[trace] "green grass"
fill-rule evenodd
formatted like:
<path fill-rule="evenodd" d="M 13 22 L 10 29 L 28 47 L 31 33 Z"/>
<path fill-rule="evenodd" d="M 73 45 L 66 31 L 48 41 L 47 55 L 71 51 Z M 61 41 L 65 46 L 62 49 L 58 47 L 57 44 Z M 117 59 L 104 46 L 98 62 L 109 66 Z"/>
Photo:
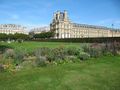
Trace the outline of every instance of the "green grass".
<path fill-rule="evenodd" d="M 16 43 L 18 42 L 12 43 L 6 43 L 2 42 L 4 43 L 1 42 L 0 44 L 2 45 L 6 45 L 11 47 L 15 49 L 26 49 L 28 51 L 32 51 L 37 48 L 42 47 L 46 47 L 53 48 L 61 46 L 68 47 L 72 46 L 79 47 L 84 44 L 76 43 L 70 43 L 56 42 L 31 42 L 30 40 L 30 42 Z"/>
<path fill-rule="evenodd" d="M 15 73 L 7 73 L 9 72 L 0 73 L 0 90 L 120 90 L 120 57 L 118 56 L 114 57 L 102 57 L 98 59 L 92 59 L 84 62 L 76 63 L 70 63 L 62 65 L 56 66 L 55 65 L 49 66 L 42 68 L 37 68 L 25 69 Z"/>
<path fill-rule="evenodd" d="M 56 65 L 52 65 L 42 68 L 32 67 L 32 68 L 26 65 L 24 65 L 24 68 L 20 71 L 18 71 L 15 73 L 4 72 L 0 73 L 0 90 L 120 90 L 120 56 L 116 56 L 114 57 L 102 57 L 98 59 L 93 59 L 86 61 L 78 63 L 69 63 L 61 65 L 55 66 Z M 9 43 L 11 44 L 5 43 L 0 43 L 1 44 L 7 46 L 9 46 L 15 49 L 25 49 L 29 52 L 39 47 L 46 47 L 53 48 L 61 46 L 68 47 L 72 46 L 76 47 L 80 47 L 85 44 L 76 43 L 72 43 L 52 42 L 29 42 L 19 43 L 15 42 L 17 43 Z"/>

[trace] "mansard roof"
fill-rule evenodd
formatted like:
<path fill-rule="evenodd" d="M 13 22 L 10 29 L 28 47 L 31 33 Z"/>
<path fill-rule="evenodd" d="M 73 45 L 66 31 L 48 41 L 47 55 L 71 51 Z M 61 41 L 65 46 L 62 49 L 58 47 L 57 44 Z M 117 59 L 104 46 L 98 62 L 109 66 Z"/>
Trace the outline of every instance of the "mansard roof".
<path fill-rule="evenodd" d="M 112 30 L 119 30 L 120 32 L 120 29 L 113 28 L 109 28 L 104 26 L 98 26 L 94 25 L 84 24 L 72 23 L 74 27 L 82 27 L 89 28 L 100 29 L 109 30 L 107 29 Z"/>

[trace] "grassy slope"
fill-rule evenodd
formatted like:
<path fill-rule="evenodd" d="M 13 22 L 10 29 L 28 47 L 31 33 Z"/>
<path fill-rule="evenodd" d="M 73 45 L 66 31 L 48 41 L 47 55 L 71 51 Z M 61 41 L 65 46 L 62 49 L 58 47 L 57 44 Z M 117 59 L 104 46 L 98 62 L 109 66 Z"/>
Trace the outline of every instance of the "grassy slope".
<path fill-rule="evenodd" d="M 102 57 L 101 59 L 97 59 L 89 60 L 84 62 L 78 63 L 71 63 L 63 65 L 57 66 L 50 66 L 42 68 L 34 68 L 25 70 L 25 69 L 14 74 L 6 73 L 0 73 L 0 90 L 120 90 L 120 57 Z"/>

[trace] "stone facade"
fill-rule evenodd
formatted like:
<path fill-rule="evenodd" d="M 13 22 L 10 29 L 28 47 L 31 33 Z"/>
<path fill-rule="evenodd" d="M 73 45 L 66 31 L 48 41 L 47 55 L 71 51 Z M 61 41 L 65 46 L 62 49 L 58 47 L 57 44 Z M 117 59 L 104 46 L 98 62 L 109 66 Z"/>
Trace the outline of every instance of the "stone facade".
<path fill-rule="evenodd" d="M 46 26 L 44 27 L 40 27 L 34 28 L 30 30 L 30 33 L 38 34 L 42 32 L 46 32 L 50 31 L 50 27 Z"/>
<path fill-rule="evenodd" d="M 22 25 L 10 24 L 1 24 L 0 27 L 0 33 L 10 34 L 21 33 L 26 34 L 25 31 L 26 31 L 26 27 L 20 26 Z"/>
<path fill-rule="evenodd" d="M 55 32 L 55 37 L 53 38 L 78 38 L 93 37 L 120 37 L 120 29 L 115 29 L 102 26 L 98 26 L 92 25 L 82 24 L 72 23 L 68 17 L 67 11 L 62 12 L 56 11 L 58 12 L 54 13 L 53 20 L 51 24 L 50 25 L 50 30 Z"/>

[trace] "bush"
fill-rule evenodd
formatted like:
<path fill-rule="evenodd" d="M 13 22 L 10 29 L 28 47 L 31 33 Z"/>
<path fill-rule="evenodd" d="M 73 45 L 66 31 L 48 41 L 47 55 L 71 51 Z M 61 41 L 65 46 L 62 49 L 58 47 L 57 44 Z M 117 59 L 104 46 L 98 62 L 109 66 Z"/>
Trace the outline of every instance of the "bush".
<path fill-rule="evenodd" d="M 88 53 L 82 52 L 81 52 L 78 57 L 80 60 L 87 60 L 91 57 L 90 56 Z"/>
<path fill-rule="evenodd" d="M 110 52 L 114 55 L 118 55 L 119 53 L 117 52 L 120 52 L 120 42 L 119 42 L 114 41 L 110 43 L 106 43 L 105 47 L 105 51 L 106 50 Z"/>
<path fill-rule="evenodd" d="M 104 56 L 113 56 L 112 52 L 108 52 L 110 51 L 106 52 L 105 51 Z"/>
<path fill-rule="evenodd" d="M 36 58 L 35 62 L 36 66 L 39 66 L 37 67 L 41 66 L 42 67 L 47 65 L 46 61 L 48 60 L 48 56 L 51 50 L 52 49 L 50 49 L 46 47 L 44 47 L 36 49 L 34 53 L 35 53 Z"/>
<path fill-rule="evenodd" d="M 81 49 L 74 47 L 68 47 L 67 49 L 66 47 L 66 51 L 67 55 L 79 55 L 79 54 L 81 51 Z"/>
<path fill-rule="evenodd" d="M 56 60 L 56 56 L 54 54 L 53 50 L 51 50 L 46 57 L 49 62 L 55 61 Z"/>
<path fill-rule="evenodd" d="M 91 57 L 95 57 L 95 58 L 99 57 L 103 55 L 102 50 L 102 45 L 95 43 L 93 44 L 92 44 L 89 46 L 85 46 L 83 47 L 84 51 L 84 52 L 89 53 Z"/>
<path fill-rule="evenodd" d="M 13 58 L 15 55 L 15 53 L 13 49 L 7 49 L 4 54 L 4 58 Z"/>
<path fill-rule="evenodd" d="M 35 65 L 39 67 L 43 67 L 47 65 L 46 61 L 46 57 L 42 56 L 41 56 L 37 57 L 37 59 L 35 61 Z"/>
<path fill-rule="evenodd" d="M 69 62 L 75 62 L 79 59 L 75 56 L 66 56 L 66 60 Z"/>
<path fill-rule="evenodd" d="M 25 55 L 26 57 L 26 51 L 21 49 L 22 50 L 17 50 L 15 51 L 14 62 L 17 64 L 19 64 L 23 62 L 24 60 Z"/>
<path fill-rule="evenodd" d="M 46 47 L 41 47 L 43 48 L 39 48 L 35 50 L 35 56 L 37 57 L 41 56 L 45 56 L 49 54 L 50 50 L 50 49 Z"/>
<path fill-rule="evenodd" d="M 21 39 L 16 40 L 19 42 L 17 43 L 22 43 L 24 41 Z"/>
<path fill-rule="evenodd" d="M 57 60 L 56 59 L 55 64 L 60 65 L 65 64 L 67 62 L 64 60 Z"/>
<path fill-rule="evenodd" d="M 4 67 L 1 63 L 0 65 L 0 72 L 3 72 L 4 71 Z"/>
<path fill-rule="evenodd" d="M 65 48 L 61 47 L 56 48 L 52 49 L 52 53 L 53 51 L 52 55 L 54 55 L 54 60 L 64 60 L 66 55 L 66 53 Z"/>
<path fill-rule="evenodd" d="M 85 45 L 82 47 L 84 52 L 89 52 L 90 48 L 90 46 L 89 45 Z"/>
<path fill-rule="evenodd" d="M 99 57 L 103 55 L 101 49 L 94 48 L 90 48 L 89 53 L 91 57 L 95 57 L 95 58 Z"/>
<path fill-rule="evenodd" d="M 8 49 L 13 49 L 9 46 L 5 45 L 0 45 L 0 54 L 2 54 Z"/>
<path fill-rule="evenodd" d="M 4 70 L 10 72 L 15 72 L 16 70 L 15 71 L 16 68 L 14 64 L 10 63 L 4 65 Z"/>

